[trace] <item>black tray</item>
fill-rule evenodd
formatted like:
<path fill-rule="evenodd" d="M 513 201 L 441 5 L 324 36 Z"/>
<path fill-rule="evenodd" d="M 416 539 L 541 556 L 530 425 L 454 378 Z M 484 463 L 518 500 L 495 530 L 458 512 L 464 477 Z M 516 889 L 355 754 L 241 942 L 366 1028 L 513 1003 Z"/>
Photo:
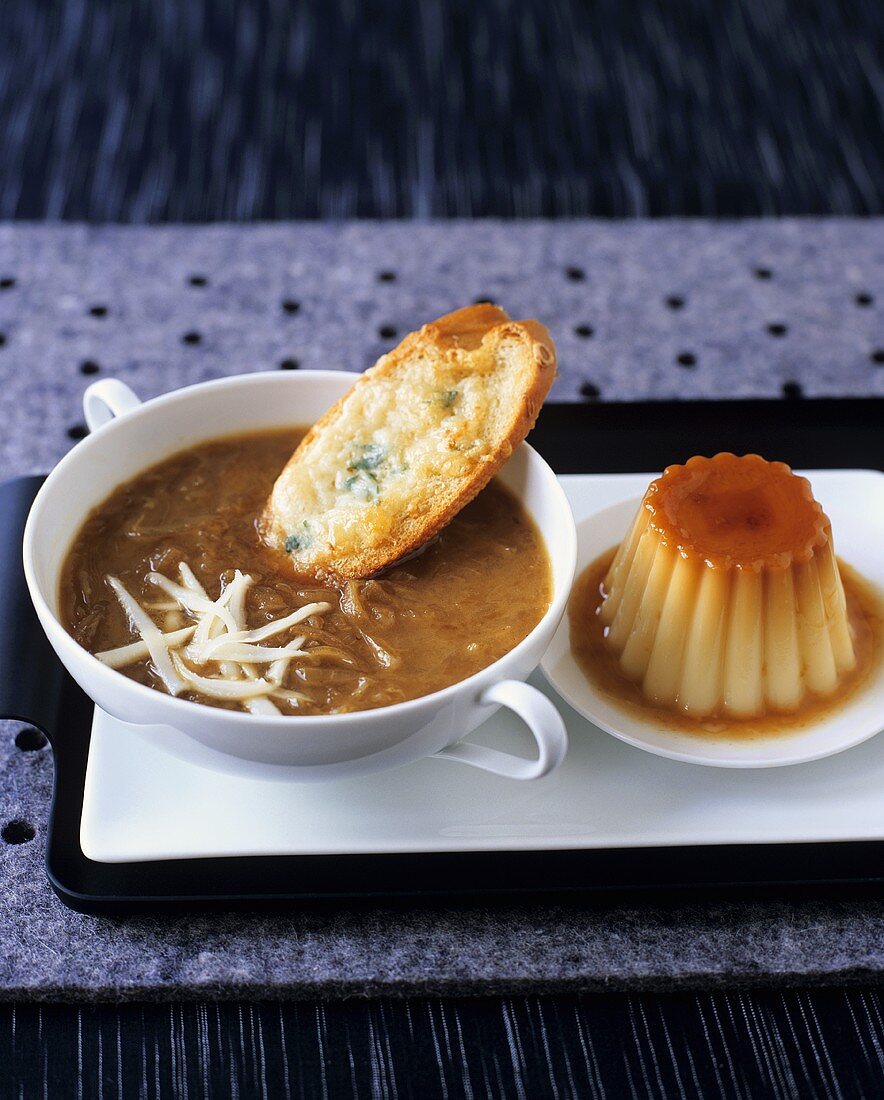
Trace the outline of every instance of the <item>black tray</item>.
<path fill-rule="evenodd" d="M 19 478 L 0 486 L 0 577 L 9 600 L 0 605 L 0 715 L 38 725 L 52 742 L 55 782 L 47 845 L 47 875 L 62 901 L 83 912 L 123 912 L 152 907 L 284 904 L 340 899 L 451 899 L 461 896 L 652 890 L 658 893 L 693 887 L 739 889 L 834 886 L 878 889 L 884 878 L 884 842 L 735 845 L 584 851 L 224 858 L 105 864 L 86 859 L 78 842 L 93 705 L 61 668 L 38 625 L 25 588 L 20 559 L 21 531 L 41 478 Z M 884 468 L 884 400 L 759 401 L 549 406 L 543 412 L 531 441 L 559 473 L 653 471 L 697 453 L 756 451 L 803 468 Z"/>

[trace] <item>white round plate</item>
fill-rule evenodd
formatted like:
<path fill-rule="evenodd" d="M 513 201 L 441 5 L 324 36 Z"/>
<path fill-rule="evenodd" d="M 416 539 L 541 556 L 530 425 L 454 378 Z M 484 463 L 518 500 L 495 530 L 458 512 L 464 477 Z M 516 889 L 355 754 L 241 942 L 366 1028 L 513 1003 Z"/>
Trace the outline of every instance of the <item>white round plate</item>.
<path fill-rule="evenodd" d="M 737 768 L 761 768 L 796 764 L 838 753 L 869 739 L 884 728 L 884 664 L 880 665 L 868 682 L 844 705 L 817 722 L 797 730 L 759 738 L 695 736 L 640 718 L 617 707 L 588 681 L 572 655 L 569 637 L 569 617 L 567 611 L 540 666 L 552 686 L 576 711 L 600 729 L 629 744 L 661 756 L 707 766 Z M 884 507 L 869 507 L 867 473 L 858 471 L 856 489 L 846 480 L 838 499 L 821 501 L 832 523 L 837 554 L 884 593 Z M 638 498 L 618 503 L 579 522 L 577 576 L 594 560 L 623 539 L 640 503 Z"/>

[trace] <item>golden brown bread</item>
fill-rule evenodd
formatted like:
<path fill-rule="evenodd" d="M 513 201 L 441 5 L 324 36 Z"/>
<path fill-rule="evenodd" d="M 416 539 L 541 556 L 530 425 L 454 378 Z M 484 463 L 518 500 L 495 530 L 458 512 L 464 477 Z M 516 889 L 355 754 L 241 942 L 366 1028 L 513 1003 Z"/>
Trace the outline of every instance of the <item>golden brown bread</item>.
<path fill-rule="evenodd" d="M 531 429 L 555 376 L 556 352 L 546 327 L 535 321 L 512 321 L 502 309 L 486 303 L 455 311 L 406 336 L 394 350 L 380 359 L 309 431 L 278 478 L 261 519 L 265 541 L 288 552 L 296 573 L 337 581 L 370 576 L 410 554 L 436 535 L 489 481 Z"/>

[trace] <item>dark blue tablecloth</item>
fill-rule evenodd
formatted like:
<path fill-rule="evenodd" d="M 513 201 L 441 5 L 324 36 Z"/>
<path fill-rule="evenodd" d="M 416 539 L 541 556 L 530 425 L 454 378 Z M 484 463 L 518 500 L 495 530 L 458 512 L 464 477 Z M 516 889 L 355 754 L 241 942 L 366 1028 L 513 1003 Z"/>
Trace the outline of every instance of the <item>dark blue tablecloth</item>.
<path fill-rule="evenodd" d="M 100 221 L 289 219 L 302 217 L 866 214 L 884 210 L 884 121 L 881 110 L 884 7 L 876 0 L 680 0 L 662 5 L 645 0 L 518 0 L 374 0 L 370 3 L 286 2 L 247 3 L 68 0 L 5 0 L 0 7 L 0 218 L 59 218 Z"/>

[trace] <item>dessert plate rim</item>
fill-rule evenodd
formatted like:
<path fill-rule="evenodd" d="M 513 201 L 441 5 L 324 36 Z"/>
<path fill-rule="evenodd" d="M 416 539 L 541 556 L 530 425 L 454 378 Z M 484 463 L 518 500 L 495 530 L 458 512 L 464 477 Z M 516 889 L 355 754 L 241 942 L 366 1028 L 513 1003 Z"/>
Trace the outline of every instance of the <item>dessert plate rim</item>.
<path fill-rule="evenodd" d="M 544 677 L 567 704 L 598 729 L 626 743 L 653 754 L 688 763 L 718 768 L 769 768 L 805 763 L 845 751 L 884 731 L 884 661 L 871 675 L 871 679 L 839 708 L 793 731 L 745 740 L 694 735 L 646 720 L 622 710 L 588 681 L 571 652 L 568 609 L 540 665 Z M 869 554 L 869 545 L 877 540 L 868 530 L 870 515 L 884 542 L 884 474 L 873 469 L 801 472 L 823 487 L 818 496 L 832 520 L 837 555 L 853 566 L 884 595 L 884 556 Z M 577 578 L 591 561 L 623 538 L 642 498 L 643 489 L 615 503 L 586 508 L 574 503 L 578 538 Z M 873 478 L 881 506 L 870 510 L 866 493 Z M 638 484 L 643 475 L 620 475 L 625 483 Z"/>

